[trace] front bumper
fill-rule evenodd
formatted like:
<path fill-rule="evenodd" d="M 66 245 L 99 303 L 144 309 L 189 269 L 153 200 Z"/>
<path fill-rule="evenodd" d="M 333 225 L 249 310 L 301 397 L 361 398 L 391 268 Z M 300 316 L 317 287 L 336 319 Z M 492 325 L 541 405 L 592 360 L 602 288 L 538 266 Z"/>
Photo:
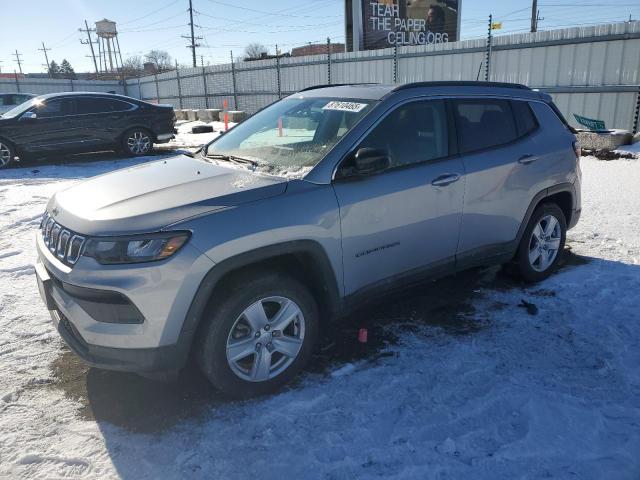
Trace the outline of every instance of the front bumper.
<path fill-rule="evenodd" d="M 190 347 L 190 335 L 182 335 L 176 344 L 154 348 L 122 348 L 106 347 L 87 343 L 78 330 L 62 312 L 55 300 L 57 287 L 54 279 L 50 277 L 48 272 L 40 261 L 36 265 L 36 277 L 40 294 L 60 335 L 71 350 L 88 364 L 95 367 L 113 370 L 129 371 L 141 373 L 148 373 L 175 370 L 181 368 L 185 363 Z"/>
<path fill-rule="evenodd" d="M 88 259 L 78 262 L 72 269 L 59 262 L 43 244 L 38 233 L 38 257 L 35 270 L 40 293 L 62 338 L 73 351 L 89 364 L 100 368 L 147 373 L 180 369 L 186 362 L 194 332 L 182 329 L 189 306 L 202 279 L 213 263 L 193 248 L 178 252 L 175 258 L 152 264 L 106 268 Z"/>

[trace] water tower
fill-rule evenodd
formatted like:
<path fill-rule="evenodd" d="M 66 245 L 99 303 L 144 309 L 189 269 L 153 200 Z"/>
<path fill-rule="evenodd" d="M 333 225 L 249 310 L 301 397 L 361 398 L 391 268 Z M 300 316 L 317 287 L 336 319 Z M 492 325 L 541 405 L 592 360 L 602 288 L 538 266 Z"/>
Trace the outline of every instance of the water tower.
<path fill-rule="evenodd" d="M 105 19 L 95 22 L 95 30 L 98 37 L 98 50 L 100 66 L 100 71 L 106 73 L 116 73 L 122 66 L 122 60 L 118 38 L 117 34 L 116 23 L 105 18 Z"/>

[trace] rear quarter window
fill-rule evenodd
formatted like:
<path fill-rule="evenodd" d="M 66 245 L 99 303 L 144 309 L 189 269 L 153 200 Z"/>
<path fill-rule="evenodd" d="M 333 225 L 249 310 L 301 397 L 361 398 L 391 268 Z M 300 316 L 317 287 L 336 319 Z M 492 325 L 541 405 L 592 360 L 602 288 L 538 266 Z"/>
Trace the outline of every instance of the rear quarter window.
<path fill-rule="evenodd" d="M 538 128 L 538 123 L 532 110 L 528 102 L 524 101 L 512 101 L 511 104 L 516 124 L 517 132 L 519 137 L 525 136 L 534 131 Z"/>

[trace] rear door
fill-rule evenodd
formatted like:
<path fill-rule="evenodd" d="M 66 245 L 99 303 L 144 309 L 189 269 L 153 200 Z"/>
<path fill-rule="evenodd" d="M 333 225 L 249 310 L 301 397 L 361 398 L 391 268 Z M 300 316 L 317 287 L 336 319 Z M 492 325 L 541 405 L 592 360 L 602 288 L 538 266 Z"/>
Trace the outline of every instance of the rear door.
<path fill-rule="evenodd" d="M 352 155 L 360 148 L 387 149 L 391 158 L 391 167 L 382 173 L 362 178 L 348 177 L 351 155 L 347 158 L 338 170 L 334 186 L 340 210 L 342 238 L 345 293 L 349 295 L 364 288 L 412 274 L 424 273 L 427 269 L 452 265 L 459 233 L 465 180 L 462 162 L 455 153 L 446 101 L 441 100 L 418 100 L 399 106 L 378 123 L 354 149 Z"/>
<path fill-rule="evenodd" d="M 84 141 L 87 149 L 111 145 L 117 141 L 119 135 L 124 131 L 127 113 L 134 108 L 134 105 L 118 99 L 99 96 L 94 97 L 90 96 L 82 96 L 77 98 L 77 111 L 79 123 L 83 128 Z"/>
<path fill-rule="evenodd" d="M 535 137 L 539 127 L 527 102 L 504 99 L 480 99 L 468 98 L 453 101 L 460 147 L 467 177 L 462 223 L 458 253 L 460 263 L 471 262 L 502 253 L 512 247 L 521 223 L 532 199 L 536 193 L 537 177 L 544 174 L 540 169 L 539 143 Z"/>

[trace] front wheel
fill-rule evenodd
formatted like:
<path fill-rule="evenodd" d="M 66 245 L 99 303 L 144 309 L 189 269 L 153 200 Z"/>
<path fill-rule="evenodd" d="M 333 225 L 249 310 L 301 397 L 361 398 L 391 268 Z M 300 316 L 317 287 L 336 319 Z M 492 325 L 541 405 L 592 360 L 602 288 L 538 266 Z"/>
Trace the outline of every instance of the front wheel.
<path fill-rule="evenodd" d="M 522 237 L 515 260 L 520 274 L 526 281 L 535 282 L 543 280 L 550 276 L 556 269 L 564 247 L 566 238 L 566 221 L 563 211 L 555 204 L 547 203 L 537 208 L 533 214 Z"/>
<path fill-rule="evenodd" d="M 318 309 L 314 298 L 305 287 L 293 278 L 283 274 L 266 272 L 254 276 L 246 281 L 234 283 L 220 296 L 221 300 L 210 306 L 206 315 L 198 357 L 200 367 L 214 386 L 228 395 L 238 398 L 245 398 L 272 392 L 290 380 L 303 369 L 311 355 L 318 331 Z"/>
<path fill-rule="evenodd" d="M 10 165 L 14 163 L 15 153 L 12 146 L 3 140 L 0 140 L 0 169 L 9 167 Z"/>
<path fill-rule="evenodd" d="M 143 156 L 152 152 L 153 148 L 153 139 L 150 132 L 141 128 L 134 128 L 129 130 L 123 135 L 121 147 L 126 154 L 132 156 Z"/>

